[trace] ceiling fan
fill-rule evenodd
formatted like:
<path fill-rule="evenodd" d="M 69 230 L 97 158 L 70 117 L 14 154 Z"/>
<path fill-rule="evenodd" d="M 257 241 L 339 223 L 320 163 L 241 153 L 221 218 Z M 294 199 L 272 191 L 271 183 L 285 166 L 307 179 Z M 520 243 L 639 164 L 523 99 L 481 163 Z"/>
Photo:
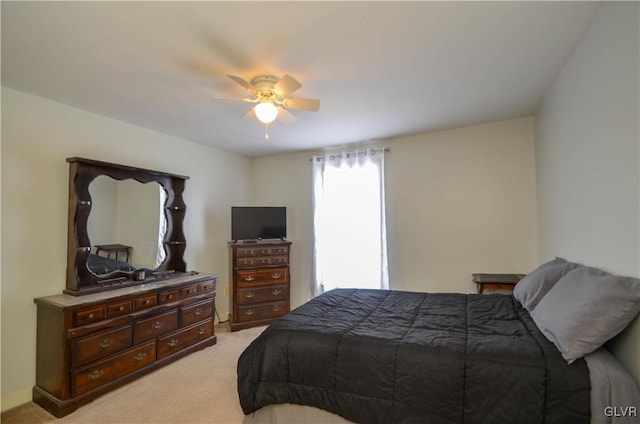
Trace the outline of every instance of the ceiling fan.
<path fill-rule="evenodd" d="M 226 99 L 252 103 L 257 103 L 248 113 L 253 112 L 258 120 L 266 125 L 265 139 L 269 139 L 268 130 L 268 125 L 274 121 L 278 117 L 286 122 L 291 122 L 296 119 L 288 110 L 293 109 L 300 110 L 315 111 L 319 110 L 320 100 L 316 99 L 288 97 L 291 93 L 297 90 L 302 86 L 297 80 L 289 75 L 285 75 L 281 78 L 269 75 L 260 75 L 255 77 L 248 83 L 244 78 L 233 75 L 226 75 L 232 80 L 244 88 L 255 96 L 254 98 Z"/>

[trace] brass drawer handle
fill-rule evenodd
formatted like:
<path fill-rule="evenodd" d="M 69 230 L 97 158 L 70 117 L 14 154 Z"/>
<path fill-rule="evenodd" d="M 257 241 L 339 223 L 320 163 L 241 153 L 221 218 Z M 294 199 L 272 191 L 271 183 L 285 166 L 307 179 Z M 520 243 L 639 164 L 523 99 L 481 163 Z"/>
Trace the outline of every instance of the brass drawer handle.
<path fill-rule="evenodd" d="M 272 295 L 278 295 L 282 293 L 282 290 L 278 289 L 273 289 L 272 291 Z"/>
<path fill-rule="evenodd" d="M 89 320 L 90 319 L 94 318 L 94 314 L 92 313 L 91 312 L 88 316 Z"/>
<path fill-rule="evenodd" d="M 200 309 L 195 310 L 193 313 L 195 316 L 200 316 L 202 314 L 202 310 Z"/>
<path fill-rule="evenodd" d="M 113 341 L 113 339 L 111 338 L 107 338 L 98 344 L 101 349 L 106 349 L 112 345 Z"/>
<path fill-rule="evenodd" d="M 148 299 L 146 300 L 145 300 L 144 304 L 148 304 L 146 305 L 150 304 L 151 301 Z"/>
<path fill-rule="evenodd" d="M 177 339 L 173 339 L 167 343 L 168 347 L 173 348 L 177 346 L 179 342 L 179 340 Z"/>
<path fill-rule="evenodd" d="M 153 329 L 159 329 L 163 327 L 163 322 L 159 321 L 157 321 L 153 323 L 152 326 Z"/>
<path fill-rule="evenodd" d="M 124 311 L 124 306 L 120 306 L 119 309 L 119 311 Z"/>
<path fill-rule="evenodd" d="M 205 330 L 204 328 L 200 328 L 198 332 L 199 335 L 201 336 L 205 334 Z"/>
<path fill-rule="evenodd" d="M 276 274 L 272 274 L 272 278 L 275 279 L 281 278 L 281 274 L 277 273 Z"/>
<path fill-rule="evenodd" d="M 171 294 L 170 294 L 166 297 L 169 299 L 173 299 L 173 295 Z"/>
<path fill-rule="evenodd" d="M 147 353 L 145 352 L 141 352 L 136 355 L 133 360 L 135 361 L 133 362 L 139 362 L 143 360 L 147 355 Z"/>
<path fill-rule="evenodd" d="M 249 292 L 245 294 L 245 298 L 249 299 L 254 297 L 254 293 L 253 292 Z"/>
<path fill-rule="evenodd" d="M 272 309 L 273 312 L 278 312 L 280 311 L 280 307 L 276 305 L 276 307 L 275 305 Z"/>
<path fill-rule="evenodd" d="M 249 281 L 247 282 L 253 281 L 256 279 L 252 276 L 247 276 L 249 277 L 245 277 L 244 280 L 245 281 Z"/>
<path fill-rule="evenodd" d="M 102 370 L 96 370 L 94 371 L 88 375 L 88 379 L 91 380 L 95 380 L 99 379 L 104 376 L 104 371 Z"/>
<path fill-rule="evenodd" d="M 245 311 L 245 315 L 249 315 L 250 316 L 254 314 L 254 312 L 251 308 L 250 310 Z"/>

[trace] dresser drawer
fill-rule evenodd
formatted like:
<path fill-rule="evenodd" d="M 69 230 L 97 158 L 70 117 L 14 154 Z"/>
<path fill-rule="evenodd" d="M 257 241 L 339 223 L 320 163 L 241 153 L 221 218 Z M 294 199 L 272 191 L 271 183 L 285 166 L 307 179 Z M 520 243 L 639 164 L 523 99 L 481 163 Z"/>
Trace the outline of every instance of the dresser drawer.
<path fill-rule="evenodd" d="M 182 327 L 185 327 L 195 323 L 211 317 L 213 314 L 213 302 L 210 298 L 209 300 L 185 307 L 180 308 L 180 322 Z"/>
<path fill-rule="evenodd" d="M 202 293 L 210 292 L 215 291 L 216 285 L 216 280 L 213 280 L 209 281 L 203 282 L 199 284 L 199 292 Z"/>
<path fill-rule="evenodd" d="M 158 359 L 164 358 L 210 337 L 213 333 L 213 322 L 211 320 L 191 326 L 174 333 L 158 339 Z"/>
<path fill-rule="evenodd" d="M 243 322 L 266 319 L 275 318 L 282 316 L 288 312 L 287 307 L 287 301 L 280 301 L 267 304 L 240 306 L 238 308 L 238 317 L 233 319 L 234 321 Z"/>
<path fill-rule="evenodd" d="M 107 305 L 107 317 L 111 317 L 109 318 L 125 315 L 133 311 L 133 309 L 131 300 L 124 301 L 115 303 Z"/>
<path fill-rule="evenodd" d="M 248 247 L 238 247 L 236 253 L 237 257 L 250 257 L 254 256 L 254 248 Z"/>
<path fill-rule="evenodd" d="M 96 307 L 88 308 L 75 312 L 75 325 L 80 326 L 103 320 L 105 316 L 104 306 L 98 306 Z"/>
<path fill-rule="evenodd" d="M 196 284 L 197 285 L 193 285 L 180 288 L 180 298 L 187 298 L 196 295 L 198 292 L 198 285 Z"/>
<path fill-rule="evenodd" d="M 256 257 L 254 260 L 254 265 L 259 267 L 262 266 L 267 266 L 271 264 L 271 257 L 266 256 L 262 256 L 260 257 Z"/>
<path fill-rule="evenodd" d="M 179 292 L 176 288 L 172 290 L 167 290 L 159 292 L 159 304 L 164 304 L 174 302 L 179 299 Z"/>
<path fill-rule="evenodd" d="M 237 258 L 236 259 L 236 267 L 238 268 L 242 268 L 251 267 L 255 266 L 255 262 L 253 257 L 239 257 Z"/>
<path fill-rule="evenodd" d="M 286 256 L 273 256 L 272 258 L 271 256 L 270 264 L 273 265 L 287 265 L 288 261 Z"/>
<path fill-rule="evenodd" d="M 246 286 L 250 286 L 258 284 L 263 284 L 284 283 L 288 281 L 288 268 L 271 268 L 273 269 L 249 270 L 240 270 L 236 272 L 236 281 L 239 287 Z"/>
<path fill-rule="evenodd" d="M 134 332 L 133 343 L 137 344 L 142 342 L 168 333 L 178 328 L 178 309 L 174 309 L 166 313 L 145 319 L 137 320 L 134 324 Z"/>
<path fill-rule="evenodd" d="M 237 303 L 240 305 L 261 303 L 270 302 L 281 300 L 286 300 L 288 297 L 287 285 L 283 284 L 281 285 L 267 286 L 240 288 L 237 289 Z"/>
<path fill-rule="evenodd" d="M 236 258 L 236 267 L 240 269 L 243 268 L 248 268 L 264 266 L 287 265 L 287 256 L 262 256 L 260 257 L 250 257 Z"/>
<path fill-rule="evenodd" d="M 287 265 L 287 256 L 267 256 L 265 257 L 259 257 L 253 258 L 253 265 L 257 267 L 264 266 Z"/>
<path fill-rule="evenodd" d="M 148 365 L 155 361 L 155 340 L 134 348 L 89 366 L 72 371 L 72 396 L 77 396 L 92 390 L 116 379 Z"/>
<path fill-rule="evenodd" d="M 94 360 L 102 358 L 131 346 L 132 344 L 132 329 L 129 324 L 128 326 L 118 328 L 74 340 L 72 344 L 71 365 L 75 367 Z"/>
<path fill-rule="evenodd" d="M 147 295 L 138 297 L 134 300 L 135 309 L 136 311 L 145 309 L 150 308 L 157 305 L 157 297 L 155 293 Z"/>
<path fill-rule="evenodd" d="M 273 256 L 277 256 L 281 255 L 286 256 L 288 253 L 288 247 L 286 246 L 280 246 L 278 247 L 272 247 L 270 250 L 270 254 Z"/>

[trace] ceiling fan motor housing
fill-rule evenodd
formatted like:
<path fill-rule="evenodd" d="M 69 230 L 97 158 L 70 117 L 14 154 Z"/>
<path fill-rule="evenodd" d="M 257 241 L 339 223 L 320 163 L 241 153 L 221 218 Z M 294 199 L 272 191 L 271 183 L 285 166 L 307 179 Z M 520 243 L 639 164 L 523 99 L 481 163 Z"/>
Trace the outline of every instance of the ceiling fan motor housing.
<path fill-rule="evenodd" d="M 260 75 L 255 77 L 251 80 L 251 84 L 257 90 L 261 92 L 268 92 L 272 91 L 274 86 L 280 80 L 277 77 L 268 75 Z"/>

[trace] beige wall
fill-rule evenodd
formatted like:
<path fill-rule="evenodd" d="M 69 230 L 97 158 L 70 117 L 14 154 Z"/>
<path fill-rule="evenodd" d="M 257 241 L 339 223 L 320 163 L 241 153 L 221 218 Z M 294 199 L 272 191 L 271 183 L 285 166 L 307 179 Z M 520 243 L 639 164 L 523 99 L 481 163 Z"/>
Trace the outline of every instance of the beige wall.
<path fill-rule="evenodd" d="M 386 163 L 387 216 L 391 289 L 400 290 L 442 292 L 471 292 L 475 290 L 470 274 L 476 272 L 529 272 L 537 262 L 535 165 L 534 160 L 534 119 L 528 117 L 415 136 L 392 139 L 374 145 L 390 147 Z M 312 243 L 311 176 L 310 152 L 261 157 L 253 161 L 255 204 L 282 205 L 288 208 L 288 237 L 292 242 L 292 307 L 302 304 L 310 297 L 309 288 Z"/>
<path fill-rule="evenodd" d="M 78 156 L 190 176 L 184 194 L 187 207 L 185 226 L 187 245 L 185 257 L 189 269 L 221 274 L 220 285 L 228 284 L 227 242 L 230 234 L 230 206 L 250 202 L 251 161 L 247 158 L 209 148 L 9 89 L 2 88 L 2 273 L 1 309 L 2 327 L 2 410 L 29 401 L 35 378 L 35 352 L 36 308 L 32 300 L 36 297 L 60 293 L 65 287 L 66 264 L 68 175 L 67 157 Z M 219 290 L 216 304 L 222 317 L 227 315 L 229 301 Z"/>
<path fill-rule="evenodd" d="M 621 274 L 640 277 L 640 187 L 639 74 L 639 4 L 635 2 L 624 3 L 603 3 L 585 34 L 546 95 L 536 120 L 536 154 L 539 212 L 539 258 L 543 261 L 559 256 Z M 637 318 L 634 326 L 617 341 L 615 353 L 640 382 L 640 325 Z"/>

